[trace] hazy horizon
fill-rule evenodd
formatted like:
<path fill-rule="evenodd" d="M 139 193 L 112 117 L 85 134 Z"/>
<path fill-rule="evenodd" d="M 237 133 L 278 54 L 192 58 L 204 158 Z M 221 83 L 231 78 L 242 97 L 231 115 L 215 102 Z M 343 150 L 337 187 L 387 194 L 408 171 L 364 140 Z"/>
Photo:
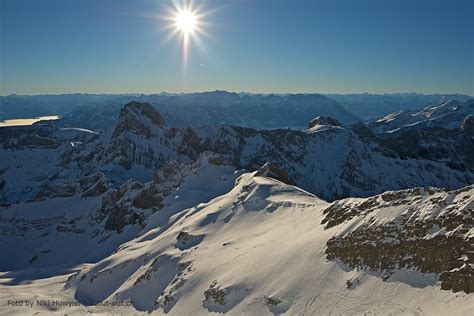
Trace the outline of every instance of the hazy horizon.
<path fill-rule="evenodd" d="M 178 95 L 187 94 L 221 92 L 241 94 L 262 95 L 287 95 L 300 94 L 311 95 L 315 94 L 324 95 L 381 95 L 379 96 L 388 95 L 422 95 L 426 96 L 435 95 L 462 95 L 474 98 L 474 94 L 469 94 L 454 92 L 450 92 L 442 93 L 438 92 L 432 93 L 427 93 L 410 91 L 394 92 L 382 92 L 378 93 L 366 92 L 293 92 L 256 92 L 242 91 L 220 90 L 214 89 L 216 90 L 207 90 L 184 92 L 171 92 L 167 91 L 155 92 L 120 92 L 114 93 L 102 92 L 75 92 L 53 93 L 23 94 L 14 93 L 6 94 L 0 94 L 0 97 L 17 96 L 21 97 L 46 96 L 55 96 L 78 95 L 107 95 L 111 96 L 116 95 L 145 95 L 149 96 L 166 94 L 171 95 Z"/>

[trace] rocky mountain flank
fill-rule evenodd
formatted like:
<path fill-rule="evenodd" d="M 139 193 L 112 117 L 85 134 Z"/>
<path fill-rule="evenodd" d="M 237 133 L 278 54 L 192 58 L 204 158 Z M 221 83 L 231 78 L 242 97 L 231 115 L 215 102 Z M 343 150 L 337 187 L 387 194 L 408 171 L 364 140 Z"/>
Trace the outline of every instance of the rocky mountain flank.
<path fill-rule="evenodd" d="M 388 280 L 396 269 L 412 269 L 424 274 L 434 274 L 439 278 L 442 289 L 470 293 L 474 291 L 474 186 L 469 186 L 455 191 L 432 188 L 417 188 L 401 191 L 393 191 L 365 199 L 351 199 L 336 201 L 323 212 L 327 215 L 322 222 L 327 229 L 343 223 L 348 223 L 348 228 L 338 233 L 328 241 L 326 251 L 327 258 L 331 260 L 337 259 L 354 268 L 374 270 L 383 278 Z"/>
<path fill-rule="evenodd" d="M 106 172 L 108 165 L 120 165 L 126 174 L 138 168 L 152 169 L 162 167 L 167 160 L 172 159 L 184 162 L 194 161 L 200 153 L 209 151 L 217 153 L 239 168 L 256 170 L 269 161 L 287 172 L 291 182 L 327 200 L 331 200 L 352 196 L 368 196 L 392 190 L 426 185 L 454 189 L 471 184 L 474 180 L 474 141 L 466 129 L 423 129 L 387 139 L 376 136 L 368 127 L 360 123 L 343 127 L 335 120 L 324 118 L 326 128 L 303 131 L 285 129 L 261 130 L 232 126 L 205 126 L 181 129 L 165 126 L 161 116 L 147 103 L 130 103 L 125 106 L 113 132 L 106 134 L 83 149 L 73 148 L 63 154 L 62 159 L 70 162 L 64 167 L 82 170 L 100 170 Z M 321 127 L 323 119 L 319 118 L 312 122 Z"/>
<path fill-rule="evenodd" d="M 42 190 L 51 185 L 62 185 L 80 178 L 102 173 L 108 181 L 118 184 L 124 183 L 130 178 L 145 182 L 152 181 L 154 171 L 161 168 L 170 160 L 182 163 L 192 163 L 204 152 L 214 152 L 237 169 L 257 170 L 268 161 L 288 173 L 288 181 L 329 201 L 352 196 L 365 197 L 391 190 L 404 189 L 419 186 L 431 186 L 455 189 L 471 184 L 474 180 L 474 140 L 470 133 L 471 118 L 467 117 L 461 127 L 449 129 L 428 127 L 408 131 L 389 138 L 378 136 L 367 126 L 361 123 L 345 126 L 328 117 L 313 120 L 308 131 L 286 129 L 262 130 L 233 126 L 203 126 L 192 128 L 167 127 L 163 118 L 149 103 L 130 102 L 123 108 L 114 128 L 101 134 L 81 129 L 67 129 L 41 125 L 24 128 L 3 128 L 0 137 L 0 182 L 2 186 L 0 197 L 3 204 L 33 199 Z"/>

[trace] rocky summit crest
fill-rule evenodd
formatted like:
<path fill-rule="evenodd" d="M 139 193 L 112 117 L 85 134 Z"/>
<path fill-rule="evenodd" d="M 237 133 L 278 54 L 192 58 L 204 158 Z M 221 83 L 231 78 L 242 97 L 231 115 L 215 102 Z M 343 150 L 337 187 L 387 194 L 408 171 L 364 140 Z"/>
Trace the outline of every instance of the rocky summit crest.
<path fill-rule="evenodd" d="M 155 125 L 163 129 L 166 123 L 160 113 L 149 103 L 132 101 L 128 103 L 121 109 L 117 123 L 112 137 L 117 137 L 125 131 L 128 131 L 137 134 L 142 135 L 147 138 L 151 137 L 150 125 Z"/>

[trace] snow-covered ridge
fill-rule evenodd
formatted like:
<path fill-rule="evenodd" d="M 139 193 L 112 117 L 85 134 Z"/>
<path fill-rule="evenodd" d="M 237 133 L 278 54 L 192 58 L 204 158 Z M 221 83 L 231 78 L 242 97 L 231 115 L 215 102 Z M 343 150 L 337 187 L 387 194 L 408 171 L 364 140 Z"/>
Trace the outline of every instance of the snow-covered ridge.
<path fill-rule="evenodd" d="M 474 99 L 470 99 L 462 103 L 455 100 L 450 100 L 434 106 L 430 106 L 418 111 L 402 111 L 390 114 L 373 122 L 369 125 L 375 132 L 379 133 L 398 134 L 411 129 L 416 129 L 428 127 L 435 128 L 442 128 L 453 129 L 460 128 L 463 120 L 470 115 L 474 115 Z"/>

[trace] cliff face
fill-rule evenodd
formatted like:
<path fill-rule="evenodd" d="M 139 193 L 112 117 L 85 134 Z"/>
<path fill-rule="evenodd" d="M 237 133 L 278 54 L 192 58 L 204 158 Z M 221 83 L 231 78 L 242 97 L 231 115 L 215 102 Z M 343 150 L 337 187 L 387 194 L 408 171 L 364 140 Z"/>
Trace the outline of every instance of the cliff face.
<path fill-rule="evenodd" d="M 333 260 L 337 259 L 354 268 L 371 269 L 379 272 L 387 280 L 396 269 L 410 269 L 429 274 L 434 274 L 439 277 L 441 288 L 454 291 L 474 292 L 474 228 L 474 187 L 470 186 L 459 190 L 447 192 L 439 189 L 414 189 L 403 191 L 389 192 L 366 199 L 350 199 L 335 202 L 324 211 L 326 217 L 323 221 L 327 228 L 349 221 L 349 227 L 330 239 L 327 244 L 326 254 L 328 259 Z"/>

